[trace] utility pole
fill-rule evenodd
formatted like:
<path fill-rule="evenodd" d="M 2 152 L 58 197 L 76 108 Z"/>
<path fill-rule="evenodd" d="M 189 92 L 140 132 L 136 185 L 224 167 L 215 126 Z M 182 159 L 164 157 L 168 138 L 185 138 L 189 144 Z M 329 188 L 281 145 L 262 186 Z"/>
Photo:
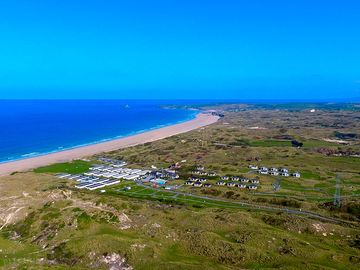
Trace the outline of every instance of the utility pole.
<path fill-rule="evenodd" d="M 334 197 L 334 206 L 340 207 L 341 203 L 341 196 L 340 192 L 341 188 L 341 181 L 339 175 L 337 175 L 336 178 L 336 187 Z"/>
<path fill-rule="evenodd" d="M 278 191 L 280 188 L 281 179 L 279 178 L 277 178 L 277 182 L 274 182 L 273 185 L 274 191 Z"/>

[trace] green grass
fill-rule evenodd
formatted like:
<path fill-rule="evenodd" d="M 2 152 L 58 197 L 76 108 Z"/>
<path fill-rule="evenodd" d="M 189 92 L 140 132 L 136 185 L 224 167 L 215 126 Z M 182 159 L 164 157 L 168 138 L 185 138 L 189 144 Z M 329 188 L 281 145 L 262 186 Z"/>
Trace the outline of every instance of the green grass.
<path fill-rule="evenodd" d="M 76 161 L 65 163 L 59 163 L 47 166 L 34 169 L 34 172 L 39 173 L 67 173 L 76 174 L 83 173 L 88 171 L 92 164 L 89 162 L 81 160 L 76 160 Z"/>
<path fill-rule="evenodd" d="M 256 141 L 252 141 L 250 144 L 250 146 L 255 147 L 291 147 L 291 141 L 281 140 L 258 140 Z"/>

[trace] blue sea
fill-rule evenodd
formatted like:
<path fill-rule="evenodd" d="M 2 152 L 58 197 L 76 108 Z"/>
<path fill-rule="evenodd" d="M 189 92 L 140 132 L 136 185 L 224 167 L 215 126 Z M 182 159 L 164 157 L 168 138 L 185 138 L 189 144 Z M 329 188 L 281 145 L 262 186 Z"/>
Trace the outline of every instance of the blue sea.
<path fill-rule="evenodd" d="M 104 141 L 126 136 L 185 121 L 195 118 L 197 111 L 192 110 L 164 108 L 164 105 L 175 103 L 167 101 L 154 101 L 104 100 L 0 100 L 0 162 L 4 162 L 31 157 Z"/>

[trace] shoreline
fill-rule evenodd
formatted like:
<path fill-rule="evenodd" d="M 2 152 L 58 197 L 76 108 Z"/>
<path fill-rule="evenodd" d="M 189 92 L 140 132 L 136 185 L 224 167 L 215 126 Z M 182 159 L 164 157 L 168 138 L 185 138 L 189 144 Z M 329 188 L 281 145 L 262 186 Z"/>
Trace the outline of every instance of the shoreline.
<path fill-rule="evenodd" d="M 120 139 L 155 130 L 166 127 L 190 121 L 195 119 L 200 112 L 196 109 L 197 113 L 191 114 L 188 118 L 184 119 L 171 123 L 166 124 L 162 124 L 149 128 L 131 132 L 122 135 L 110 137 L 103 139 L 98 140 L 87 143 L 74 144 L 73 146 L 65 147 L 59 147 L 56 149 L 45 152 L 35 152 L 22 155 L 18 157 L 12 159 L 4 160 L 0 161 L 0 165 L 28 159 L 38 157 L 45 156 L 56 153 L 79 148 L 95 145 Z M 0 174 L 1 176 L 1 169 Z"/>
<path fill-rule="evenodd" d="M 198 113 L 195 118 L 184 122 L 155 129 L 141 133 L 103 142 L 78 147 L 42 155 L 8 162 L 4 163 L 0 163 L 0 176 L 8 175 L 14 172 L 22 172 L 56 163 L 64 162 L 68 162 L 73 160 L 91 156 L 99 153 L 108 152 L 154 141 L 162 139 L 193 130 L 212 124 L 218 121 L 219 117 L 213 115 L 202 113 Z"/>

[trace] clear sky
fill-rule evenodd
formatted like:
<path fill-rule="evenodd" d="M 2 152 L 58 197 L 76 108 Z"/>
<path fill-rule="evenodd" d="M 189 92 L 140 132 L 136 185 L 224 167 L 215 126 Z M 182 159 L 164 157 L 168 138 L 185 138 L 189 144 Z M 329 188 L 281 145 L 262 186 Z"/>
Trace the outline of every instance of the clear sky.
<path fill-rule="evenodd" d="M 360 0 L 127 0 L 31 0 L 0 0 L 0 98 L 177 98 L 288 99 L 347 98 L 360 97 Z"/>

